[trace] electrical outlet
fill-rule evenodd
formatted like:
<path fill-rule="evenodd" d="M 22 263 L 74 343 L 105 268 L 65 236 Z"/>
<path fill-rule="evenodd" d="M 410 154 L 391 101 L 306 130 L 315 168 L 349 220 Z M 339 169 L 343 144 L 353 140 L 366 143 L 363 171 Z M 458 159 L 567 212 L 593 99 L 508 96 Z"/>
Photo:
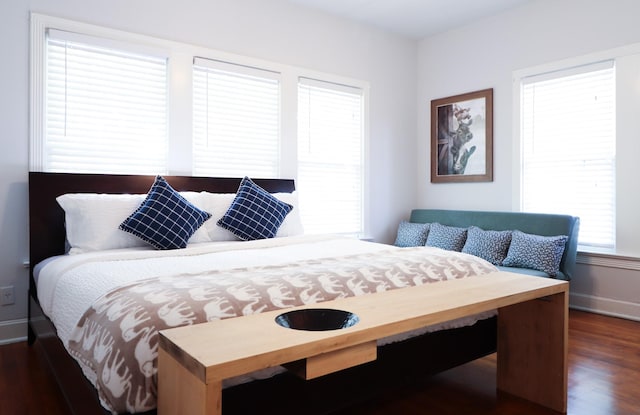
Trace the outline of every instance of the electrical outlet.
<path fill-rule="evenodd" d="M 10 305 L 15 303 L 14 286 L 9 286 L 5 287 L 0 287 L 0 305 Z"/>

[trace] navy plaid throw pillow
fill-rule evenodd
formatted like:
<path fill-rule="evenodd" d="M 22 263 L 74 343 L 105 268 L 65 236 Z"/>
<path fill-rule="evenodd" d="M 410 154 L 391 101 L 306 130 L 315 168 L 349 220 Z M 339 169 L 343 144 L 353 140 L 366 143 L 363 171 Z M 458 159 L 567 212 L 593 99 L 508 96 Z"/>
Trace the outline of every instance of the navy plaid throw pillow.
<path fill-rule="evenodd" d="M 230 231 L 243 240 L 251 240 L 271 238 L 275 236 L 286 215 L 292 210 L 292 206 L 279 200 L 256 184 L 246 176 L 241 182 L 237 193 L 231 205 L 223 217 L 217 221 L 217 225 Z"/>
<path fill-rule="evenodd" d="M 174 249 L 186 247 L 189 239 L 203 223 L 211 217 L 209 213 L 201 210 L 193 205 L 172 188 L 163 177 L 157 176 L 146 198 L 133 214 L 120 224 L 119 228 L 136 236 L 158 249 Z"/>

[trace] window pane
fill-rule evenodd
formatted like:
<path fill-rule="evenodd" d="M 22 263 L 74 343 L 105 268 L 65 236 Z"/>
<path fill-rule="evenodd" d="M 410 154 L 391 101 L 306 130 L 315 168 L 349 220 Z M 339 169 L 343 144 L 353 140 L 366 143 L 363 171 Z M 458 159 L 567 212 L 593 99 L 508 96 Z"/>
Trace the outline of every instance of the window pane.
<path fill-rule="evenodd" d="M 194 122 L 193 127 L 193 173 L 200 176 L 257 177 L 269 178 L 278 177 L 279 171 L 280 117 L 280 85 L 278 74 L 253 68 L 207 60 L 197 58 L 194 68 L 193 93 Z"/>
<path fill-rule="evenodd" d="M 167 60 L 163 57 L 148 56 L 102 46 L 98 38 L 93 44 L 90 37 L 86 42 L 65 39 L 65 32 L 50 31 L 47 40 L 46 77 L 46 119 L 43 169 L 47 171 L 109 173 L 149 174 L 164 173 L 167 168 Z"/>
<path fill-rule="evenodd" d="M 362 93 L 361 89 L 301 78 L 298 89 L 299 106 L 298 115 L 298 187 L 300 194 L 301 214 L 306 233 L 338 233 L 361 234 L 363 230 L 362 220 L 363 190 L 363 134 Z"/>
<path fill-rule="evenodd" d="M 562 73 L 539 80 L 524 80 L 522 88 L 522 132 L 523 140 L 522 209 L 526 211 L 569 214 L 581 217 L 580 244 L 611 248 L 615 246 L 615 75 L 612 64 L 605 67 L 583 68 L 577 73 Z"/>

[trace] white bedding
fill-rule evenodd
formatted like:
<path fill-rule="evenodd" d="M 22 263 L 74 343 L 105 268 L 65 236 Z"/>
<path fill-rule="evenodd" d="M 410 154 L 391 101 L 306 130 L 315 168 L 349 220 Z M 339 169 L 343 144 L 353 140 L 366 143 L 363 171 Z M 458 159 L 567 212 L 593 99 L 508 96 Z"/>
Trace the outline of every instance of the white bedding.
<path fill-rule="evenodd" d="M 179 273 L 196 273 L 208 270 L 213 261 L 220 270 L 236 268 L 279 264 L 293 261 L 378 251 L 390 248 L 386 245 L 364 242 L 355 239 L 308 235 L 243 242 L 219 242 L 195 244 L 181 250 L 160 251 L 146 248 L 130 248 L 61 256 L 47 263 L 39 270 L 37 292 L 41 307 L 54 324 L 62 341 L 66 345 L 70 333 L 84 312 L 100 297 L 112 289 L 148 278 Z M 133 264 L 136 273 L 126 272 Z M 101 278 L 105 273 L 113 275 L 108 279 Z"/>
<path fill-rule="evenodd" d="M 198 274 L 209 271 L 214 263 L 219 270 L 284 264 L 296 261 L 380 252 L 392 248 L 387 245 L 365 242 L 350 238 L 323 236 L 296 236 L 246 242 L 223 242 L 195 244 L 181 250 L 159 251 L 143 248 L 122 249 L 63 256 L 47 262 L 40 267 L 37 283 L 39 301 L 46 315 L 52 320 L 64 345 L 68 348 L 69 340 L 81 317 L 94 303 L 111 290 L 143 280 L 178 274 Z M 483 314 L 451 322 L 392 338 L 384 339 L 379 343 L 387 343 L 425 332 L 474 324 L 477 320 L 491 317 L 496 312 L 488 312 Z M 226 382 L 226 386 L 258 377 L 270 376 L 282 369 L 275 369 Z M 85 374 L 95 385 L 95 376 L 85 370 Z M 436 248 L 425 248 L 425 253 L 440 251 Z"/>

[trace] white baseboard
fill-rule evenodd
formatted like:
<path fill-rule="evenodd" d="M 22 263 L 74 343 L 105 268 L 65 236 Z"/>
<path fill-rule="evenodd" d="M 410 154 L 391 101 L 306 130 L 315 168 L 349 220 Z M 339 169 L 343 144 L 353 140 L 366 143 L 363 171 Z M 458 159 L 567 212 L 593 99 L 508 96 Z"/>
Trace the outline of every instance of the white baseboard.
<path fill-rule="evenodd" d="M 640 321 L 640 303 L 634 303 L 622 301 L 576 293 L 570 293 L 569 297 L 569 302 L 570 308 L 606 315 L 638 321 Z"/>
<path fill-rule="evenodd" d="M 0 345 L 18 342 L 27 340 L 27 331 L 28 321 L 25 317 L 25 319 L 12 320 L 4 321 L 0 322 Z"/>

